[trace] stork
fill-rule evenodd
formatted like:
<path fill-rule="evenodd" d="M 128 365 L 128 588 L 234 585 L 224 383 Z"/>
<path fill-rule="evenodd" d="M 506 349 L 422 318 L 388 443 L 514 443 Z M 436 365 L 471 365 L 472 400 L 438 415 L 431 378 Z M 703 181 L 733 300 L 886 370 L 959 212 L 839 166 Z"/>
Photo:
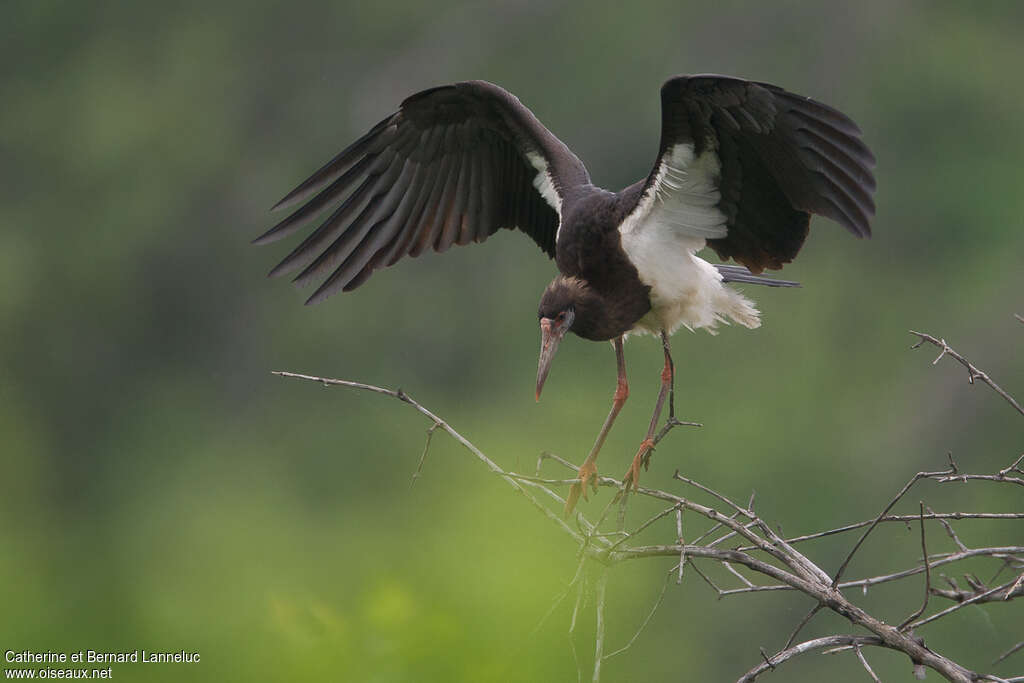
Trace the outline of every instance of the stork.
<path fill-rule="evenodd" d="M 560 272 L 542 293 L 538 314 L 541 342 L 536 383 L 538 401 L 560 341 L 570 332 L 586 339 L 613 343 L 617 366 L 617 384 L 610 411 L 566 500 L 567 514 L 597 481 L 596 457 L 629 394 L 622 341 L 628 334 L 660 335 L 664 356 L 659 393 L 648 431 L 624 477 L 624 491 L 637 486 L 641 467 L 647 467 L 663 405 L 675 384 L 669 338 L 679 327 L 713 329 L 729 320 L 751 329 L 760 326 L 759 311 L 727 282 L 788 286 L 797 284 L 758 276 L 764 269 L 779 269 L 797 255 L 807 237 L 811 214 L 826 216 L 861 238 L 870 236 L 870 220 L 874 213 L 874 158 L 853 121 L 836 109 L 770 84 L 717 75 L 671 77 L 661 88 L 662 124 L 658 156 L 648 176 L 616 193 L 594 186 L 582 161 L 509 92 L 486 81 L 461 82 L 425 90 L 406 98 L 398 109 L 324 165 L 272 208 L 302 205 L 254 241 L 257 245 L 276 241 L 308 225 L 328 207 L 335 207 L 328 217 L 270 272 L 271 277 L 300 271 L 294 279 L 300 285 L 321 281 L 307 304 L 362 286 L 374 271 L 430 249 L 442 253 L 451 246 L 483 241 L 502 228 L 521 230 L 555 261 Z M 696 255 L 708 245 L 723 260 L 732 259 L 741 265 L 713 265 Z"/>

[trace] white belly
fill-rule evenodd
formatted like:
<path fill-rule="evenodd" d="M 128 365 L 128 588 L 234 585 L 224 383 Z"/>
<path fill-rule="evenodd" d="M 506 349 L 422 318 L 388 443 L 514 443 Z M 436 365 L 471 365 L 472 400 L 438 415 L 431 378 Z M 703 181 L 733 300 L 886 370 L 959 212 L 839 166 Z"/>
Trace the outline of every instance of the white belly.
<path fill-rule="evenodd" d="M 694 254 L 706 245 L 704 239 L 678 234 L 671 230 L 637 230 L 622 233 L 622 246 L 638 270 L 640 280 L 651 288 L 652 309 L 634 326 L 633 333 L 647 332 L 655 334 L 663 330 L 672 333 L 682 325 L 690 329 L 704 328 L 713 333 L 718 323 L 731 320 L 752 329 L 760 325 L 759 313 L 752 302 L 725 285 L 715 267 Z"/>

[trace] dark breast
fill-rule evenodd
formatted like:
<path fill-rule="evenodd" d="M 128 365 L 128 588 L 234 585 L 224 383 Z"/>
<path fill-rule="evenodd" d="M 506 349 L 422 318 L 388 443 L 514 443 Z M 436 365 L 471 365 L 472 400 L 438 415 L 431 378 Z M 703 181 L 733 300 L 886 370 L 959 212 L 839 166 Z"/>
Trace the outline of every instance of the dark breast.
<path fill-rule="evenodd" d="M 610 340 L 628 331 L 650 310 L 649 288 L 640 281 L 637 270 L 629 260 L 622 246 L 618 227 L 627 213 L 623 207 L 635 205 L 635 199 L 623 201 L 623 196 L 593 188 L 591 192 L 577 198 L 569 198 L 563 206 L 563 218 L 557 241 L 556 262 L 562 274 L 583 279 L 598 298 L 583 315 L 577 310 L 577 322 L 572 330 L 578 335 L 591 340 Z"/>

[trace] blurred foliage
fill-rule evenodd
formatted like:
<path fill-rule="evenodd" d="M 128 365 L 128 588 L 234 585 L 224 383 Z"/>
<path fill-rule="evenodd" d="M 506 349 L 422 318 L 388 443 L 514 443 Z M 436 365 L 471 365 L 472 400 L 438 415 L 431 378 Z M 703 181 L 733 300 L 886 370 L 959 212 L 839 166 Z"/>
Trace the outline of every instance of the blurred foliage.
<path fill-rule="evenodd" d="M 0 643 L 5 649 L 199 649 L 201 665 L 114 666 L 125 680 L 572 681 L 567 605 L 533 631 L 575 569 L 574 551 L 557 531 L 440 435 L 416 487 L 408 488 L 428 424 L 396 403 L 274 378 L 270 369 L 290 369 L 404 387 L 503 464 L 528 470 L 542 448 L 580 460 L 601 423 L 613 388 L 614 362 L 607 345 L 566 342 L 540 405 L 533 403 L 536 300 L 555 268 L 518 234 L 408 262 L 375 277 L 356 294 L 308 308 L 286 283 L 261 277 L 285 251 L 247 246 L 271 221 L 267 206 L 416 89 L 467 78 L 485 78 L 509 88 L 588 163 L 596 183 L 618 189 L 647 174 L 658 141 L 658 85 L 675 72 L 722 72 L 774 82 L 835 105 L 858 120 L 879 159 L 876 238 L 860 243 L 820 218 L 800 259 L 785 271 L 803 290 L 753 292 L 765 313 L 763 329 L 677 335 L 678 412 L 707 426 L 675 433 L 656 455 L 646 481 L 667 488 L 674 468 L 741 499 L 756 489 L 762 515 L 796 534 L 873 516 L 914 471 L 942 467 L 948 450 L 970 471 L 995 471 L 1020 453 L 1020 419 L 986 389 L 968 387 L 962 369 L 909 349 L 908 327 L 941 335 L 1019 397 L 1024 393 L 1023 331 L 1011 314 L 1022 310 L 1024 99 L 1016 85 L 1024 58 L 1024 5 L 1013 2 L 653 2 L 641 5 L 523 1 L 502 3 L 7 2 L 0 31 L 0 363 L 0 472 Z M 700 581 L 676 587 L 633 650 L 606 663 L 606 680 L 728 680 L 758 662 L 757 645 L 774 650 L 809 606 L 793 595 L 751 596 L 717 603 Z M 991 604 L 929 631 L 928 644 L 979 668 L 1019 638 L 1019 608 Z M 600 460 L 604 471 L 624 471 L 653 405 L 661 359 L 656 343 L 644 338 L 626 345 L 633 394 Z M 616 569 L 610 587 L 610 643 L 627 640 L 659 591 L 664 565 L 650 561 Z M 1020 496 L 989 487 L 923 488 L 918 495 L 945 509 L 1020 511 Z M 914 564 L 918 553 L 902 527 L 876 536 L 853 573 Z M 843 655 L 788 664 L 786 680 L 864 680 L 855 659 Z M 919 602 L 919 584 L 876 588 L 867 604 L 892 620 Z M 909 678 L 909 664 L 894 654 L 869 655 L 884 680 Z M 960 534 L 969 543 L 1017 530 L 965 522 Z M 592 652 L 590 603 L 575 640 L 584 663 Z M 816 557 L 833 569 L 848 545 L 836 542 Z M 821 616 L 809 633 L 844 626 Z"/>

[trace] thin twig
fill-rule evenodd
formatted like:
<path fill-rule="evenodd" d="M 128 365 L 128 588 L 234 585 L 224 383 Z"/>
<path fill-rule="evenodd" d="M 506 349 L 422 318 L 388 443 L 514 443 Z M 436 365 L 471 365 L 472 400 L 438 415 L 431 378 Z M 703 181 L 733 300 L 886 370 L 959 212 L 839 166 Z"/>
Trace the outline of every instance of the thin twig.
<path fill-rule="evenodd" d="M 962 542 L 945 517 L 937 517 L 932 509 L 927 507 L 929 514 L 928 518 L 937 519 L 943 527 L 948 535 L 960 551 L 964 551 L 968 550 L 967 546 Z"/>
<path fill-rule="evenodd" d="M 1012 520 L 1024 519 L 1024 513 L 978 513 L 953 512 L 949 513 L 933 513 L 924 515 L 926 520 L 952 520 L 975 519 Z M 790 544 L 795 544 L 856 530 L 873 524 L 875 520 L 865 520 L 859 522 L 820 532 L 788 538 L 785 540 Z M 878 522 L 883 523 L 901 522 L 906 523 L 918 521 L 919 515 L 887 515 Z M 742 547 L 741 550 L 748 550 L 750 547 Z"/>
<path fill-rule="evenodd" d="M 1003 598 L 1004 602 L 1005 601 L 1024 593 L 1024 577 L 1024 573 L 1022 573 L 1007 591 Z"/>
<path fill-rule="evenodd" d="M 1005 652 L 996 659 L 994 660 L 993 665 L 997 664 L 1001 662 L 1017 652 L 1024 649 L 1024 641 L 1018 643 Z"/>
<path fill-rule="evenodd" d="M 537 634 L 551 615 L 583 578 L 583 571 L 586 561 L 586 557 L 581 557 L 578 563 L 577 568 L 572 579 L 564 591 L 559 594 L 553 601 L 552 605 L 532 630 L 530 634 L 531 637 Z"/>
<path fill-rule="evenodd" d="M 634 644 L 650 621 L 662 603 L 668 587 L 668 579 L 676 569 L 674 566 L 670 571 L 666 573 L 660 593 L 648 614 L 632 637 L 626 645 L 606 655 L 602 658 L 608 659 L 626 651 Z"/>
<path fill-rule="evenodd" d="M 729 572 L 735 576 L 745 585 L 749 587 L 754 587 L 754 585 L 751 581 L 741 574 L 727 561 L 723 561 L 722 564 Z"/>
<path fill-rule="evenodd" d="M 977 481 L 989 481 L 1003 483 L 1012 483 L 1020 486 L 1024 486 L 1024 479 L 997 474 L 993 475 L 977 474 L 954 474 L 935 478 L 939 483 Z"/>
<path fill-rule="evenodd" d="M 723 591 L 702 571 L 696 563 L 690 561 L 689 564 L 698 575 L 721 597 Z"/>
<path fill-rule="evenodd" d="M 1004 590 L 1008 590 L 1010 584 L 1005 584 L 976 595 L 928 617 L 909 624 L 911 629 L 915 629 L 958 610 L 968 605 L 984 601 L 990 596 Z"/>
<path fill-rule="evenodd" d="M 797 656 L 820 649 L 839 646 L 860 646 L 864 645 L 885 646 L 879 638 L 871 636 L 833 635 L 807 641 L 780 651 L 770 657 L 765 658 L 763 662 L 749 671 L 737 680 L 737 683 L 749 683 L 753 681 L 761 674 Z"/>
<path fill-rule="evenodd" d="M 696 481 L 682 475 L 677 468 L 673 475 L 673 478 L 690 485 L 708 494 L 733 508 L 735 511 L 752 520 L 756 517 L 752 510 L 743 508 L 727 497 L 711 489 Z"/>
<path fill-rule="evenodd" d="M 607 552 L 612 551 L 626 541 L 636 536 L 655 522 L 661 519 L 674 511 L 678 513 L 682 509 L 677 505 L 665 509 L 650 518 L 630 533 L 622 532 L 625 534 L 610 547 Z"/>
<path fill-rule="evenodd" d="M 412 487 L 420 476 L 426 458 L 429 450 L 432 436 L 434 432 L 441 425 L 436 422 L 427 430 L 423 451 L 416 469 L 411 478 L 410 487 Z"/>
<path fill-rule="evenodd" d="M 577 592 L 568 632 L 570 647 L 577 670 L 577 679 L 579 682 L 582 678 L 582 670 L 575 645 L 574 634 L 578 616 L 585 592 L 584 589 L 584 582 L 581 581 L 578 585 Z"/>
<path fill-rule="evenodd" d="M 559 517 L 542 504 L 527 488 L 513 478 L 446 422 L 414 400 L 402 390 L 393 390 L 367 384 L 345 380 L 332 379 L 282 371 L 273 371 L 275 375 L 320 383 L 325 386 L 340 386 L 358 389 L 393 397 L 409 405 L 435 423 L 444 431 L 489 468 L 493 472 L 502 478 L 534 505 L 538 510 L 579 542 L 583 539 Z"/>
<path fill-rule="evenodd" d="M 916 619 L 924 612 L 927 607 L 931 592 L 931 577 L 928 550 L 926 544 L 926 537 L 924 523 L 924 504 L 922 500 L 920 503 L 920 534 L 925 576 L 925 583 L 923 603 L 918 609 L 904 620 L 897 628 L 902 631 L 908 624 Z"/>
<path fill-rule="evenodd" d="M 975 603 L 996 602 L 1004 602 L 1016 598 L 1024 596 L 1024 587 L 1021 580 L 1024 576 L 1023 574 L 1014 581 L 1008 582 L 994 589 L 990 589 L 980 585 L 972 591 L 966 591 L 958 589 L 949 590 L 945 589 L 933 588 L 931 594 L 952 600 L 958 603 L 969 602 Z"/>
<path fill-rule="evenodd" d="M 909 490 L 918 481 L 923 478 L 946 474 L 955 472 L 955 467 L 951 465 L 951 469 L 940 472 L 919 472 L 915 474 L 870 525 L 847 555 L 834 576 L 832 582 L 833 587 L 838 586 L 839 582 L 847 567 L 856 553 L 871 533 L 888 513 Z"/>
<path fill-rule="evenodd" d="M 675 427 L 682 426 L 703 427 L 702 423 L 687 421 L 681 421 L 673 417 L 669 417 L 666 421 L 666 423 L 653 439 L 653 443 L 656 447 L 660 441 L 664 439 L 671 430 Z"/>
<path fill-rule="evenodd" d="M 737 535 L 737 531 L 729 531 L 721 536 L 705 544 L 711 547 L 722 544 L 726 541 L 729 540 Z M 744 528 L 749 529 L 758 526 L 760 520 L 754 520 L 743 524 Z M 729 520 L 734 520 L 741 514 L 737 512 L 730 516 Z M 743 546 L 750 549 L 760 549 L 755 546 Z"/>
<path fill-rule="evenodd" d="M 854 649 L 856 656 L 875 683 L 882 683 L 870 666 L 862 652 L 861 644 L 854 645 Z"/>
<path fill-rule="evenodd" d="M 969 374 L 968 380 L 972 385 L 975 380 L 979 379 L 989 386 L 1008 402 L 1019 414 L 1024 415 L 1024 408 L 1017 401 L 990 378 L 987 374 L 976 367 L 960 354 L 948 345 L 944 339 L 938 339 L 928 334 L 911 330 L 910 333 L 919 337 L 920 341 L 911 347 L 915 349 L 920 347 L 925 341 L 940 349 L 940 355 L 933 361 L 933 365 L 938 363 L 945 354 L 953 358 L 966 368 Z"/>
<path fill-rule="evenodd" d="M 721 523 L 717 523 L 695 539 L 693 540 L 693 544 L 697 545 L 706 538 L 711 535 L 723 526 Z M 739 513 L 734 513 L 729 518 L 735 520 Z M 750 549 L 754 549 L 754 545 L 747 548 Z"/>
<path fill-rule="evenodd" d="M 683 535 L 683 512 L 681 506 L 676 506 L 676 532 L 677 539 L 680 545 L 685 545 Z M 682 584 L 684 570 L 686 563 L 686 558 L 685 551 L 680 551 L 678 567 L 677 585 Z"/>
<path fill-rule="evenodd" d="M 791 634 L 786 643 L 784 649 L 787 649 L 793 645 L 800 631 L 804 628 L 823 606 L 823 604 L 819 602 L 805 615 Z"/>
<path fill-rule="evenodd" d="M 541 461 L 546 460 L 551 460 L 556 463 L 559 464 L 573 472 L 578 472 L 578 467 L 567 460 L 547 451 L 545 451 L 540 454 L 538 461 L 538 471 Z"/>
<path fill-rule="evenodd" d="M 970 558 L 983 556 L 1001 558 L 1024 552 L 1024 547 L 1017 546 L 995 547 L 971 549 L 967 551 L 958 553 L 932 555 L 930 562 L 932 568 L 964 560 Z M 863 579 L 841 582 L 836 588 L 843 589 L 857 587 L 864 588 L 913 576 L 921 573 L 925 570 L 922 564 L 911 568 L 890 574 L 869 577 Z M 769 585 L 752 588 L 740 588 L 723 591 L 722 596 L 734 594 L 775 590 L 792 590 L 792 586 L 784 585 Z M 642 550 L 642 548 L 633 548 L 634 552 Z"/>
<path fill-rule="evenodd" d="M 596 592 L 596 626 L 594 667 L 592 681 L 594 683 L 599 683 L 601 672 L 601 665 L 604 659 L 603 652 L 605 636 L 605 612 L 606 592 L 608 576 L 608 569 L 604 568 L 601 572 L 597 585 Z"/>
<path fill-rule="evenodd" d="M 1021 454 L 1013 463 L 1006 468 L 999 471 L 999 476 L 1004 477 L 1012 471 L 1018 472 L 1024 475 L 1024 471 L 1020 467 L 1023 460 L 1024 462 L 1024 454 Z"/>

